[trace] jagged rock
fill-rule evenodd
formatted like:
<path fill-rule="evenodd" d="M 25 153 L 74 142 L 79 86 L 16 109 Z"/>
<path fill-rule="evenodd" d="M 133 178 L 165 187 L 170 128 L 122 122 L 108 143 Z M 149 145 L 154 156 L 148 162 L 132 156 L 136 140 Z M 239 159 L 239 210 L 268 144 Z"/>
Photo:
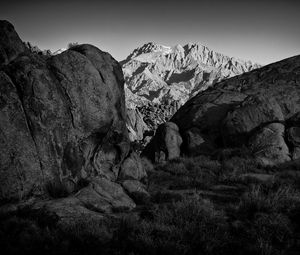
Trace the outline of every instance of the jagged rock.
<path fill-rule="evenodd" d="M 143 119 L 143 116 L 137 108 L 133 109 L 129 109 L 131 108 L 127 109 L 127 126 L 129 133 L 129 139 L 132 141 L 143 140 L 144 136 L 144 132 L 149 129 Z"/>
<path fill-rule="evenodd" d="M 217 84 L 205 91 L 199 93 L 180 108 L 170 120 L 177 124 L 182 135 L 192 128 L 197 128 L 199 133 L 203 139 L 213 145 L 215 149 L 234 146 L 247 146 L 251 143 L 254 152 L 267 164 L 273 164 L 282 162 L 290 159 L 288 155 L 292 153 L 293 149 L 298 150 L 291 142 L 291 148 L 286 147 L 287 138 L 284 133 L 285 125 L 288 127 L 299 127 L 300 97 L 300 89 L 299 85 L 300 77 L 300 56 L 296 56 L 281 61 L 223 81 Z M 261 155 L 256 148 L 260 147 L 260 138 L 266 146 L 264 151 Z M 181 154 L 186 154 L 190 153 L 183 145 Z M 187 138 L 183 135 L 183 144 L 187 144 Z"/>
<path fill-rule="evenodd" d="M 120 65 L 108 54 L 91 45 L 78 45 L 60 54 L 51 57 L 33 53 L 26 48 L 14 30 L 12 25 L 5 21 L 0 21 L 0 43 L 2 62 L 0 80 L 1 87 L 0 108 L 0 135 L 1 147 L 0 164 L 1 202 L 42 193 L 49 182 L 63 183 L 68 179 L 75 184 L 81 179 L 103 176 L 112 181 L 116 180 L 119 174 L 119 170 L 130 149 L 130 143 L 126 126 L 126 116 L 123 73 Z"/>
<path fill-rule="evenodd" d="M 13 25 L 7 21 L 1 19 L 0 24 L 0 65 L 2 64 L 6 64 L 10 61 L 17 57 L 21 52 L 22 54 L 25 50 L 26 52 L 26 47 L 19 37 L 15 30 Z"/>
<path fill-rule="evenodd" d="M 223 55 L 198 44 L 188 44 L 184 46 L 178 45 L 171 47 L 160 45 L 153 43 L 148 43 L 134 50 L 125 60 L 121 62 L 124 74 L 126 85 L 126 98 L 130 107 L 137 106 L 140 111 L 144 116 L 145 122 L 150 130 L 155 130 L 161 124 L 169 120 L 182 104 L 186 102 L 189 98 L 195 95 L 200 91 L 204 90 L 222 79 L 234 76 L 254 69 L 260 66 L 249 61 L 244 61 Z"/>
<path fill-rule="evenodd" d="M 50 50 L 40 50 L 38 46 L 33 46 L 30 42 L 26 42 L 28 43 L 25 43 L 26 47 L 33 53 L 34 53 L 47 56 L 51 56 L 52 54 Z"/>
<path fill-rule="evenodd" d="M 167 160 L 173 159 L 180 156 L 180 147 L 182 143 L 182 139 L 179 133 L 179 130 L 176 124 L 171 122 L 167 122 L 159 126 L 154 137 L 151 141 L 146 147 L 143 152 L 142 155 L 154 162 L 163 162 Z"/>
<path fill-rule="evenodd" d="M 143 166 L 143 164 L 140 158 L 137 153 L 133 152 L 131 152 L 129 156 L 125 159 L 121 166 L 119 174 L 119 180 L 142 180 L 146 178 L 147 176 L 147 174 Z"/>
<path fill-rule="evenodd" d="M 122 61 L 122 66 L 127 86 L 135 94 L 139 95 L 143 101 L 150 101 L 155 103 L 159 103 L 166 98 L 184 103 L 191 95 L 209 86 L 217 81 L 257 68 L 259 65 L 229 57 L 211 50 L 204 46 L 197 44 L 188 44 L 184 46 L 178 45 L 171 47 L 160 45 L 153 43 L 148 43 L 136 49 L 128 56 L 126 60 Z"/>
<path fill-rule="evenodd" d="M 127 180 L 121 183 L 124 188 L 137 204 L 146 204 L 150 202 L 150 196 L 148 192 L 146 190 L 145 185 L 144 185 L 140 182 L 136 180 Z"/>
<path fill-rule="evenodd" d="M 125 192 L 123 188 L 118 184 L 110 181 L 104 178 L 98 179 L 93 179 L 91 183 L 86 187 L 82 189 L 76 194 L 76 198 L 77 198 L 83 203 L 85 207 L 91 210 L 104 213 L 119 212 L 131 210 L 135 207 L 135 203 L 131 199 Z"/>
<path fill-rule="evenodd" d="M 285 142 L 284 137 L 285 128 L 283 124 L 279 123 L 274 123 L 267 125 L 260 130 L 250 138 L 249 145 L 252 152 L 258 161 L 262 163 L 262 165 L 274 165 L 278 164 L 283 163 L 290 160 L 289 154 L 289 150 Z"/>

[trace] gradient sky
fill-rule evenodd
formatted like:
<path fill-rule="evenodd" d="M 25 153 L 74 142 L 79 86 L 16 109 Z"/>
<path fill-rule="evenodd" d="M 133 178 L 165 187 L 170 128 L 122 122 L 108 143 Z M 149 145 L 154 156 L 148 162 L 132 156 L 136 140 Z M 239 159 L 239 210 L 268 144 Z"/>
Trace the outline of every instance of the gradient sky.
<path fill-rule="evenodd" d="M 225 54 L 248 60 L 252 60 L 262 64 L 271 63 L 291 56 L 300 54 L 300 0 L 250 0 L 246 1 L 240 0 L 183 0 L 179 1 L 163 0 L 121 0 L 92 0 L 59 1 L 25 0 L 21 1 L 9 0 L 0 4 L 0 19 L 6 19 L 12 22 L 23 41 L 29 41 L 43 49 L 55 50 L 66 47 L 69 42 L 90 43 L 95 45 L 101 49 L 109 52 L 118 60 L 123 60 L 135 48 L 149 41 L 171 46 L 180 43 L 197 42 L 210 48 Z"/>

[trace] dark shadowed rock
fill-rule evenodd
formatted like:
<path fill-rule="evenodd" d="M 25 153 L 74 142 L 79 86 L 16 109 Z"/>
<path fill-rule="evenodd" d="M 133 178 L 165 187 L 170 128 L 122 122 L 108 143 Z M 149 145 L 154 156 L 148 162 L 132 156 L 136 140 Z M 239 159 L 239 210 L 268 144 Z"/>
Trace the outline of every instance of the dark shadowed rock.
<path fill-rule="evenodd" d="M 283 121 L 284 117 L 280 106 L 274 98 L 269 98 L 267 94 L 263 96 L 259 95 L 260 96 L 250 96 L 244 101 L 240 104 L 236 106 L 233 110 L 229 111 L 224 121 L 223 136 L 226 143 L 232 145 L 239 145 L 247 143 L 247 135 L 252 131 L 262 125 L 276 121 Z"/>
<path fill-rule="evenodd" d="M 135 203 L 131 199 L 125 192 L 123 188 L 118 184 L 110 181 L 104 178 L 97 178 L 92 181 L 88 186 L 80 190 L 75 196 L 83 203 L 85 207 L 91 210 L 104 213 L 119 212 L 131 210 L 135 207 Z"/>
<path fill-rule="evenodd" d="M 179 133 L 178 127 L 175 123 L 167 122 L 159 126 L 154 137 L 151 141 L 146 147 L 143 152 L 142 155 L 154 162 L 163 162 L 167 160 L 173 159 L 180 156 L 180 147 L 182 143 L 182 139 Z"/>
<path fill-rule="evenodd" d="M 124 180 L 126 181 L 122 182 L 122 185 L 127 192 L 133 199 L 137 204 L 146 204 L 150 202 L 150 194 L 146 191 L 146 187 L 140 182 L 136 180 Z"/>
<path fill-rule="evenodd" d="M 10 61 L 17 57 L 18 55 L 26 50 L 26 47 L 19 37 L 15 30 L 13 25 L 7 21 L 5 20 L 1 20 L 0 23 L 0 67 L 2 64 L 6 64 Z"/>
<path fill-rule="evenodd" d="M 283 124 L 277 123 L 273 123 L 266 126 L 261 129 L 250 138 L 249 145 L 252 152 L 259 162 L 263 165 L 276 165 L 290 160 L 289 154 L 289 150 L 285 142 L 284 138 L 285 128 Z"/>
<path fill-rule="evenodd" d="M 210 140 L 205 139 L 198 128 L 194 127 L 185 132 L 183 136 L 184 143 L 182 147 L 183 147 L 187 154 L 190 156 L 202 154 L 210 154 L 214 150 L 213 145 L 208 141 Z"/>
<path fill-rule="evenodd" d="M 40 168 L 39 160 L 31 131 L 25 115 L 23 107 L 16 88 L 9 77 L 2 71 L 0 73 L 0 142 L 0 199 L 22 199 L 30 192 L 34 193 L 39 191 L 42 178 L 42 172 Z"/>
<path fill-rule="evenodd" d="M 288 136 L 288 140 L 293 147 L 292 152 L 292 157 L 294 160 L 300 158 L 300 125 L 297 127 L 293 127 L 289 128 L 287 132 Z"/>
<path fill-rule="evenodd" d="M 123 74 L 120 65 L 108 54 L 91 45 L 78 45 L 60 54 L 51 57 L 33 53 L 28 50 L 23 51 L 22 42 L 14 30 L 12 25 L 7 22 L 0 22 L 0 52 L 3 59 L 1 68 L 0 81 L 1 86 L 0 107 L 0 139 L 1 143 L 0 168 L 1 175 L 0 179 L 1 187 L 0 200 L 18 199 L 43 191 L 49 183 L 64 183 L 69 182 L 75 184 L 68 187 L 69 192 L 75 191 L 77 183 L 82 179 L 91 179 L 98 176 L 106 178 L 108 182 L 116 180 L 119 175 L 120 168 L 130 149 L 130 144 L 126 124 L 126 116 Z M 115 189 L 108 189 L 114 193 Z"/>
<path fill-rule="evenodd" d="M 121 166 L 118 178 L 120 179 L 118 180 L 142 180 L 146 178 L 147 176 L 147 174 L 143 166 L 143 164 L 140 158 L 137 153 L 133 152 L 131 152 L 127 158 L 124 161 Z"/>
<path fill-rule="evenodd" d="M 262 155 L 257 149 L 253 149 L 259 160 L 269 164 L 279 163 L 289 159 L 289 154 L 297 151 L 297 147 L 294 142 L 290 142 L 291 146 L 287 147 L 288 138 L 284 132 L 285 127 L 299 127 L 300 97 L 300 57 L 296 56 L 223 81 L 203 92 L 199 93 L 180 108 L 171 120 L 178 125 L 180 133 L 188 135 L 183 135 L 183 145 L 189 144 L 192 136 L 189 133 L 191 129 L 197 128 L 197 140 L 200 145 L 205 141 L 216 149 L 225 147 L 238 146 L 250 146 L 253 148 L 264 148 Z M 188 146 L 182 146 L 182 154 L 190 154 L 192 149 Z M 197 148 L 192 152 L 203 154 Z M 273 123 L 282 123 L 279 128 L 279 124 L 273 125 Z"/>

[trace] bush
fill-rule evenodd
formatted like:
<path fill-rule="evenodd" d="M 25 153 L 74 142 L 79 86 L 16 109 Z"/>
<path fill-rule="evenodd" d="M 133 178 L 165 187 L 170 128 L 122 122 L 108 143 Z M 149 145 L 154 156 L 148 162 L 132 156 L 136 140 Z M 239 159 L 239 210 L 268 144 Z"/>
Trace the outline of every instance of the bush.
<path fill-rule="evenodd" d="M 300 205 L 300 193 L 296 190 L 288 186 L 278 186 L 280 187 L 272 186 L 268 187 L 267 185 L 253 185 L 250 189 L 250 191 L 245 193 L 235 211 L 241 217 L 249 219 L 253 218 L 257 213 L 284 213 L 288 214 Z"/>
<path fill-rule="evenodd" d="M 222 248 L 227 242 L 227 224 L 222 211 L 216 210 L 210 202 L 202 200 L 194 200 L 186 200 L 167 206 L 160 208 L 156 208 L 153 212 L 153 218 L 149 220 L 125 220 L 116 234 L 115 245 L 123 244 L 120 250 L 125 254 L 132 252 L 135 254 L 222 254 Z"/>
<path fill-rule="evenodd" d="M 216 183 L 221 172 L 221 166 L 218 162 L 203 156 L 192 158 L 180 158 L 174 159 L 164 164 L 158 165 L 156 168 L 157 171 L 163 171 L 173 175 L 172 181 L 170 185 L 170 189 L 180 189 L 203 188 L 207 188 L 211 185 Z"/>

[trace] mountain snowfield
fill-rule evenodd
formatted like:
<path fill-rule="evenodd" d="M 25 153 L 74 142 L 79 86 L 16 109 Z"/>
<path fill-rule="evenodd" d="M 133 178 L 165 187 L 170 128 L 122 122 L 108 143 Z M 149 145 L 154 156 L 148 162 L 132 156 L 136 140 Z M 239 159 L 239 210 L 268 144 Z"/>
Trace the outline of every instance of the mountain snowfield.
<path fill-rule="evenodd" d="M 171 47 L 157 44 L 150 42 L 134 50 L 125 60 L 121 62 L 123 70 L 126 86 L 128 89 L 126 94 L 129 102 L 134 102 L 138 107 L 147 103 L 162 103 L 164 100 L 179 101 L 180 105 L 186 102 L 189 98 L 206 89 L 213 84 L 227 78 L 247 72 L 260 67 L 260 65 L 250 61 L 246 61 L 227 56 L 209 49 L 205 46 L 195 43 L 190 43 L 183 46 L 178 45 Z M 133 99 L 132 94 L 135 95 Z"/>

